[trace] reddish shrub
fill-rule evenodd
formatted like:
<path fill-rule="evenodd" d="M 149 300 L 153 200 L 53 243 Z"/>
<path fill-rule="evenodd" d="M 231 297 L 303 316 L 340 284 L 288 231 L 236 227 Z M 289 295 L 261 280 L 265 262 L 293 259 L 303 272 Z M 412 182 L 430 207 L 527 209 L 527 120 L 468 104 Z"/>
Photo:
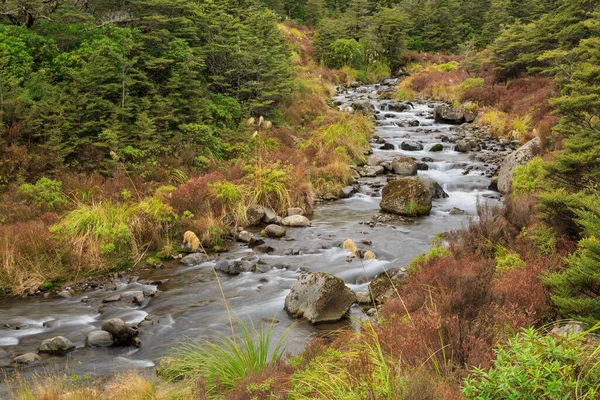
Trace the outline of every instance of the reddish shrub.
<path fill-rule="evenodd" d="M 179 185 L 176 190 L 172 193 L 170 200 L 170 204 L 180 214 L 187 210 L 188 210 L 197 215 L 200 215 L 208 210 L 212 209 L 211 205 L 207 203 L 207 198 L 210 192 L 209 185 L 225 178 L 221 172 L 214 172 L 198 177 L 192 178 L 185 184 Z"/>

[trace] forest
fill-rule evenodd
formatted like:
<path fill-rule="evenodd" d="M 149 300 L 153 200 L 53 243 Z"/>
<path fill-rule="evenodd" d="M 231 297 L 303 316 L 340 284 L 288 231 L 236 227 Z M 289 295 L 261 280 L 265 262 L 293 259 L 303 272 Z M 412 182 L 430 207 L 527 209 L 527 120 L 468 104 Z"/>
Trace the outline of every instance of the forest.
<path fill-rule="evenodd" d="M 87 278 L 162 263 L 180 252 L 183 232 L 194 231 L 207 253 L 224 253 L 240 229 L 249 225 L 248 210 L 259 204 L 283 215 L 290 207 L 300 207 L 309 216 L 318 203 L 343 198 L 343 189 L 355 181 L 355 168 L 366 164 L 376 123 L 367 113 L 348 113 L 331 102 L 339 88 L 354 88 L 398 77 L 392 100 L 403 102 L 443 101 L 456 109 L 466 107 L 477 116 L 473 124 L 505 142 L 539 140 L 531 161 L 513 169 L 511 192 L 504 195 L 502 207 L 481 203 L 468 224 L 435 240 L 432 249 L 407 265 L 408 276 L 400 281 L 388 277 L 395 294 L 381 304 L 373 304 L 377 317 L 363 321 L 359 332 L 349 330 L 309 342 L 300 354 L 266 353 L 275 346 L 270 328 L 246 329 L 238 340 L 177 348 L 152 379 L 135 372 L 118 377 L 108 386 L 65 384 L 53 375 L 33 385 L 20 383 L 13 398 L 107 398 L 190 399 L 596 399 L 600 392 L 599 338 L 595 333 L 600 325 L 600 4 L 594 0 L 156 0 L 4 0 L 0 5 L 0 294 L 8 298 L 41 296 Z M 576 332 L 568 335 L 551 333 L 558 323 Z"/>

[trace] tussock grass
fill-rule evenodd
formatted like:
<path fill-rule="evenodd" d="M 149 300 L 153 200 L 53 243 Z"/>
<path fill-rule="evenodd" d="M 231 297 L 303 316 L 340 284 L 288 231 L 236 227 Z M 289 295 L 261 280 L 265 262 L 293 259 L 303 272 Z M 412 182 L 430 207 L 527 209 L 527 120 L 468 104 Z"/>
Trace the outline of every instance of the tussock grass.
<path fill-rule="evenodd" d="M 233 337 L 223 336 L 213 342 L 207 340 L 183 344 L 178 348 L 174 349 L 173 357 L 163 361 L 165 365 L 159 372 L 160 376 L 170 382 L 185 379 L 202 379 L 207 394 L 211 395 L 234 388 L 235 384 L 243 380 L 251 374 L 258 372 L 262 369 L 274 365 L 283 356 L 285 333 L 275 341 L 273 328 L 273 324 L 261 324 L 258 330 L 253 324 L 238 323 L 238 335 Z"/>

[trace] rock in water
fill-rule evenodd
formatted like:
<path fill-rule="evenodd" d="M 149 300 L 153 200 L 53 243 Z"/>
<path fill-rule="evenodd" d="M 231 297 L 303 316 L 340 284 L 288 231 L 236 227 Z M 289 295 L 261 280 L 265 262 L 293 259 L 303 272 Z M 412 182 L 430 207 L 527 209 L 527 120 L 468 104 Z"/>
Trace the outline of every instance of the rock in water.
<path fill-rule="evenodd" d="M 22 355 L 21 355 L 14 358 L 13 361 L 14 363 L 19 364 L 29 365 L 37 363 L 41 360 L 40 356 L 34 353 L 27 353 Z"/>
<path fill-rule="evenodd" d="M 265 209 L 264 207 L 264 215 L 262 219 L 263 222 L 269 224 L 276 223 L 278 220 L 278 215 L 270 208 L 266 207 Z"/>
<path fill-rule="evenodd" d="M 417 176 L 410 179 L 415 179 L 420 181 L 427 186 L 431 194 L 432 199 L 437 199 L 448 198 L 449 196 L 443 189 L 439 184 L 439 183 L 432 178 L 424 176 Z"/>
<path fill-rule="evenodd" d="M 237 234 L 237 240 L 244 243 L 249 243 L 253 237 L 252 233 L 251 233 L 247 231 L 243 231 Z"/>
<path fill-rule="evenodd" d="M 439 152 L 443 151 L 443 145 L 439 143 L 438 143 L 434 145 L 428 150 L 431 152 Z"/>
<path fill-rule="evenodd" d="M 56 336 L 56 337 L 49 339 L 44 340 L 41 344 L 39 350 L 40 353 L 63 354 L 75 348 L 75 345 L 69 340 L 62 336 Z"/>
<path fill-rule="evenodd" d="M 467 152 L 471 151 L 472 147 L 470 143 L 468 141 L 464 140 L 460 140 L 456 143 L 455 150 L 455 151 L 463 153 L 467 153 Z"/>
<path fill-rule="evenodd" d="M 362 101 L 357 101 L 351 104 L 352 109 L 357 113 L 358 113 L 369 116 L 375 114 L 375 108 L 371 101 L 365 100 L 360 100 Z"/>
<path fill-rule="evenodd" d="M 419 143 L 412 141 L 405 141 L 401 143 L 401 149 L 407 151 L 418 151 L 423 150 L 423 145 Z"/>
<path fill-rule="evenodd" d="M 304 215 L 304 213 L 302 209 L 298 207 L 292 207 L 287 209 L 287 216 L 302 215 Z"/>
<path fill-rule="evenodd" d="M 393 173 L 404 176 L 411 176 L 417 174 L 417 166 L 415 161 L 411 158 L 407 156 L 400 156 L 393 160 L 391 165 Z"/>
<path fill-rule="evenodd" d="M 287 217 L 282 220 L 282 225 L 286 226 L 295 227 L 307 227 L 311 225 L 311 221 L 307 218 L 305 216 L 299 215 L 292 215 Z"/>
<path fill-rule="evenodd" d="M 363 257 L 365 261 L 366 260 L 370 260 L 377 259 L 377 257 L 375 253 L 373 251 L 369 250 L 365 252 Z"/>
<path fill-rule="evenodd" d="M 499 191 L 504 194 L 509 193 L 512 189 L 512 174 L 516 166 L 525 164 L 535 157 L 534 152 L 535 148 L 540 146 L 541 142 L 539 137 L 536 137 L 521 147 L 513 153 L 507 156 L 501 164 L 498 176 L 497 186 Z"/>
<path fill-rule="evenodd" d="M 381 208 L 386 211 L 405 216 L 415 216 L 428 215 L 432 207 L 432 196 L 427 186 L 418 179 L 402 178 L 401 179 L 390 181 L 384 188 L 382 192 L 382 199 L 380 203 Z"/>
<path fill-rule="evenodd" d="M 271 224 L 266 227 L 261 233 L 265 236 L 271 238 L 280 238 L 285 236 L 286 232 L 285 228 L 282 227 L 277 225 Z"/>
<path fill-rule="evenodd" d="M 124 321 L 118 318 L 111 318 L 113 319 L 106 320 L 102 322 L 102 330 L 108 332 L 113 336 L 115 344 L 121 346 L 126 346 L 134 344 L 134 339 L 136 335 L 136 331 L 128 326 Z"/>
<path fill-rule="evenodd" d="M 346 286 L 343 280 L 330 274 L 319 272 L 314 273 L 310 272 L 301 274 L 297 281 L 293 286 L 285 301 L 285 310 L 293 316 L 299 318 L 304 317 L 313 324 L 324 322 L 332 322 L 337 321 L 344 317 L 348 312 L 352 304 L 356 302 L 356 296 L 354 292 Z"/>
<path fill-rule="evenodd" d="M 446 104 L 436 106 L 434 113 L 435 121 L 438 122 L 450 124 L 462 124 L 465 120 L 463 112 L 459 109 L 455 109 Z"/>
<path fill-rule="evenodd" d="M 112 346 L 114 342 L 113 337 L 109 332 L 102 330 L 93 331 L 88 333 L 86 337 L 85 342 L 86 347 L 108 347 Z"/>
<path fill-rule="evenodd" d="M 367 165 L 370 166 L 378 166 L 384 161 L 378 156 L 374 155 L 370 155 L 368 158 Z"/>
<path fill-rule="evenodd" d="M 251 205 L 247 210 L 246 215 L 248 222 L 248 226 L 258 225 L 261 221 L 265 215 L 265 211 L 263 207 L 258 205 Z"/>
<path fill-rule="evenodd" d="M 194 253 L 186 256 L 181 259 L 182 263 L 188 266 L 195 266 L 203 263 L 209 260 L 208 256 L 206 254 L 202 253 Z"/>

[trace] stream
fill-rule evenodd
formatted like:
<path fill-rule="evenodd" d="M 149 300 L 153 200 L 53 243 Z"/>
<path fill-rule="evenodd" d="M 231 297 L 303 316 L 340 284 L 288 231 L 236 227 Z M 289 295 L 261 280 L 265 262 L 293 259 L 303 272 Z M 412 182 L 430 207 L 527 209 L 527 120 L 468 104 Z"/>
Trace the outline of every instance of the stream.
<path fill-rule="evenodd" d="M 275 335 L 282 333 L 295 322 L 283 309 L 285 296 L 302 271 L 324 271 L 340 277 L 354 290 L 366 290 L 365 273 L 371 278 L 389 268 L 406 265 L 417 255 L 428 250 L 436 234 L 461 228 L 475 214 L 478 199 L 497 201 L 500 194 L 488 189 L 490 182 L 484 162 L 475 160 L 474 154 L 508 154 L 510 149 L 501 147 L 460 154 L 451 141 L 442 142 L 440 136 L 453 137 L 456 126 L 434 123 L 432 102 L 424 102 L 402 112 L 388 111 L 390 100 L 380 100 L 376 94 L 392 90 L 396 81 L 341 90 L 334 99 L 343 109 L 358 100 L 370 100 L 378 111 L 376 133 L 372 145 L 374 154 L 388 162 L 400 155 L 408 155 L 420 161 L 427 156 L 434 160 L 426 162 L 429 169 L 417 172 L 435 179 L 450 196 L 436 201 L 430 216 L 393 224 L 372 221 L 372 217 L 380 214 L 381 189 L 387 181 L 387 175 L 359 178 L 360 188 L 351 198 L 321 203 L 315 207 L 311 228 L 287 228 L 288 240 L 265 239 L 266 244 L 276 249 L 273 253 L 260 255 L 263 272 L 246 272 L 236 276 L 219 275 L 231 311 L 237 319 L 253 321 L 257 326 L 261 320 L 276 319 Z M 30 368 L 17 368 L 22 372 L 56 369 L 72 374 L 98 376 L 111 375 L 123 370 L 154 367 L 158 359 L 182 341 L 229 333 L 228 316 L 210 263 L 189 266 L 174 261 L 162 268 L 141 271 L 139 277 L 125 276 L 115 280 L 116 291 L 102 289 L 77 293 L 70 299 L 35 296 L 21 299 L 0 298 L 0 321 L 18 325 L 20 329 L 0 328 L 0 397 L 6 397 L 11 374 L 17 369 L 10 361 L 14 355 L 36 351 L 42 340 L 61 335 L 72 341 L 78 348 L 62 357 L 43 356 L 40 364 Z M 87 332 L 100 329 L 102 320 L 116 317 L 135 325 L 149 315 L 155 316 L 155 324 L 140 329 L 141 348 L 85 348 L 84 343 Z M 302 320 L 296 322 L 287 335 L 288 351 L 297 351 L 318 332 L 352 325 L 351 319 L 339 323 L 313 326 Z M 348 251 L 340 248 L 340 242 L 352 238 L 360 249 L 375 251 L 377 260 L 347 262 Z M 240 242 L 231 251 L 212 257 L 233 260 L 248 256 L 252 250 Z M 139 307 L 126 300 L 136 291 L 158 291 L 154 297 L 147 296 Z M 418 151 L 402 151 L 399 146 L 406 140 L 421 142 L 425 149 Z M 123 301 L 103 305 L 102 300 L 116 292 L 123 294 Z M 428 151 L 436 143 L 444 144 L 443 152 Z M 353 307 L 351 314 L 358 317 L 363 315 L 359 307 Z M 383 141 L 394 145 L 387 151 L 380 148 Z M 406 126 L 408 121 L 418 121 L 418 126 Z M 250 230 L 256 234 L 260 228 Z"/>

